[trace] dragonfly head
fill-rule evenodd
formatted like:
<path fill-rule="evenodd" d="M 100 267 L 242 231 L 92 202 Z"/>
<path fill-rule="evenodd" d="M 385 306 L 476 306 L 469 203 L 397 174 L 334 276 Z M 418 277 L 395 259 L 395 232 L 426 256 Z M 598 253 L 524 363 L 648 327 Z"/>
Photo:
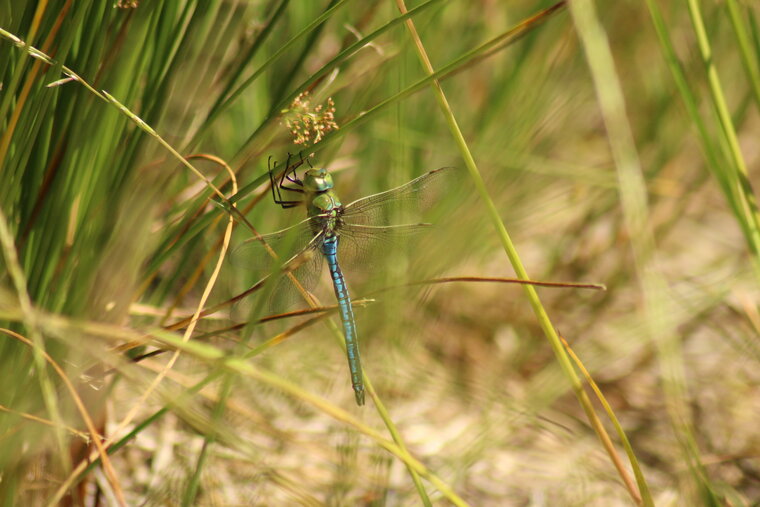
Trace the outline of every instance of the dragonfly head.
<path fill-rule="evenodd" d="M 331 174 L 324 168 L 318 169 L 309 169 L 305 174 L 303 180 L 303 185 L 307 191 L 316 193 L 330 190 L 334 186 Z"/>

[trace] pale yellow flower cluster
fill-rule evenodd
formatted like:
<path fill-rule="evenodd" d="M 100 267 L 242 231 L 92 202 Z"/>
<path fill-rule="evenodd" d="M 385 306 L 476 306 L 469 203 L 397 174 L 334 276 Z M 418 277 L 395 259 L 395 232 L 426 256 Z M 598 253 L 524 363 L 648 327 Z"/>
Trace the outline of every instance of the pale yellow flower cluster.
<path fill-rule="evenodd" d="M 320 104 L 312 109 L 308 90 L 298 95 L 291 104 L 289 109 L 283 111 L 285 124 L 294 138 L 294 144 L 306 145 L 310 143 L 313 145 L 321 141 L 328 132 L 339 128 L 334 118 L 335 108 L 332 98 L 327 99 L 326 105 Z"/>

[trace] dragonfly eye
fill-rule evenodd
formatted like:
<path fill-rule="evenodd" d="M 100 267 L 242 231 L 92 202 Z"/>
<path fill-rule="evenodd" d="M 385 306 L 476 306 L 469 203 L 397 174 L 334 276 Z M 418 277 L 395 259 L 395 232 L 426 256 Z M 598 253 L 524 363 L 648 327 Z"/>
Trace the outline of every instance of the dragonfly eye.
<path fill-rule="evenodd" d="M 332 189 L 334 185 L 332 177 L 326 169 L 322 168 L 320 169 L 311 169 L 306 172 L 304 176 L 303 183 L 304 186 L 307 191 L 316 192 L 323 192 Z"/>

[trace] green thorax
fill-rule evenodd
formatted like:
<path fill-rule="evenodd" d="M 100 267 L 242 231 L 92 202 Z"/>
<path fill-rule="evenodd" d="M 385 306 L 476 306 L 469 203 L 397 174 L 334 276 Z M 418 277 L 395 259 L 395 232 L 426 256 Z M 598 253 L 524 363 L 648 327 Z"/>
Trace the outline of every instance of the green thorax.
<path fill-rule="evenodd" d="M 334 184 L 331 176 L 325 168 L 319 169 L 311 169 L 306 172 L 303 179 L 303 186 L 306 193 L 307 215 L 310 217 L 321 215 L 323 216 L 322 226 L 326 226 L 331 229 L 335 229 L 338 212 L 342 205 L 339 199 L 333 189 Z"/>

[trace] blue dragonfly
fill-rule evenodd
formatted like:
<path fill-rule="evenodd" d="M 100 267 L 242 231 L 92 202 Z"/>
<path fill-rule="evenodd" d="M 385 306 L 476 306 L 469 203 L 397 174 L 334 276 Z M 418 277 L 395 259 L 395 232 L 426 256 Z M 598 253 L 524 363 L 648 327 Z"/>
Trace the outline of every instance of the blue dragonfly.
<path fill-rule="evenodd" d="M 320 276 L 323 258 L 327 263 L 341 318 L 351 379 L 356 401 L 359 406 L 364 404 L 365 396 L 356 325 L 351 297 L 341 267 L 341 262 L 347 258 L 366 267 L 370 265 L 369 259 L 383 246 L 392 248 L 398 239 L 412 235 L 429 227 L 430 223 L 388 224 L 388 216 L 399 210 L 420 209 L 433 201 L 436 193 L 430 188 L 439 185 L 442 177 L 454 168 L 446 167 L 433 170 L 398 187 L 358 199 L 344 206 L 335 192 L 332 176 L 326 169 L 309 167 L 300 179 L 295 172 L 304 160 L 291 165 L 289 156 L 285 169 L 279 178 L 275 175 L 277 164 L 269 168 L 273 200 L 284 209 L 306 205 L 307 217 L 296 225 L 280 231 L 252 238 L 236 249 L 235 256 L 249 263 L 255 262 L 264 267 L 271 262 L 271 251 L 277 252 L 283 271 L 288 271 L 288 266 L 295 265 L 292 271 L 304 289 L 309 290 Z M 275 298 L 285 293 L 298 294 L 291 280 L 283 278 L 275 288 Z M 290 192 L 293 198 L 283 198 L 283 192 Z"/>

